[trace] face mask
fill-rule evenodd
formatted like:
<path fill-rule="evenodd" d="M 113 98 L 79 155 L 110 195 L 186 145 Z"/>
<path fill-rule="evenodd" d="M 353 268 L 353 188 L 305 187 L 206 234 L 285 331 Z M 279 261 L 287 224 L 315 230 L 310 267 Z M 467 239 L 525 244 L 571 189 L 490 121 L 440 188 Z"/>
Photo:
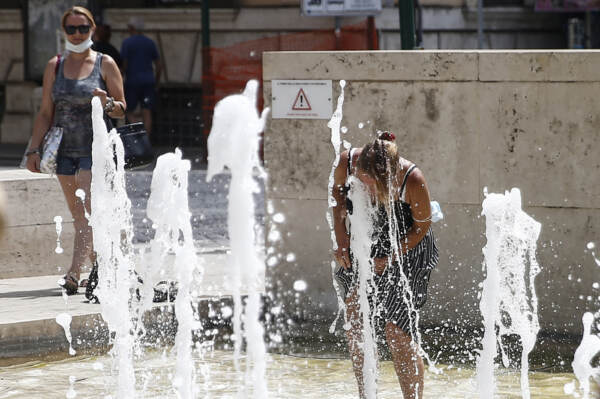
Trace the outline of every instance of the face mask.
<path fill-rule="evenodd" d="M 66 49 L 70 52 L 81 53 L 85 51 L 90 48 L 93 44 L 93 42 L 91 39 L 91 34 L 86 41 L 84 41 L 77 45 L 73 44 L 67 40 L 66 43 Z"/>

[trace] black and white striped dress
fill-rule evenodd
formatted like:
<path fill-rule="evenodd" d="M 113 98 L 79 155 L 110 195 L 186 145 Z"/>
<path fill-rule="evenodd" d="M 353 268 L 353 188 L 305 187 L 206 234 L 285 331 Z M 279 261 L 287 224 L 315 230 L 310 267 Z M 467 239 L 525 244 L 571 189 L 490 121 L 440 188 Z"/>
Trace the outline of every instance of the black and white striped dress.
<path fill-rule="evenodd" d="M 372 281 L 375 288 L 374 293 L 369 296 L 369 302 L 374 313 L 375 327 L 378 336 L 381 340 L 386 323 L 390 321 L 409 334 L 414 334 L 416 326 L 415 321 L 416 311 L 423 306 L 427 298 L 427 290 L 431 272 L 437 264 L 439 258 L 433 232 L 430 228 L 422 240 L 414 247 L 385 269 L 381 275 L 374 274 Z M 409 204 L 404 201 L 404 194 L 407 178 L 416 166 L 412 165 L 407 171 L 401 186 L 398 200 L 394 204 L 394 215 L 397 228 L 392 228 L 391 234 L 387 210 L 382 205 L 377 211 L 374 220 L 373 244 L 371 254 L 372 258 L 388 257 L 392 251 L 390 239 L 390 235 L 395 236 L 398 243 L 405 237 L 414 222 Z M 347 270 L 340 266 L 336 269 L 335 276 L 344 299 L 349 295 L 357 283 L 358 279 L 357 267 L 354 258 L 350 252 L 353 267 Z M 351 173 L 352 151 L 350 151 L 348 171 L 349 176 Z M 352 202 L 347 201 L 347 212 L 352 213 Z M 410 291 L 406 288 L 410 285 Z"/>

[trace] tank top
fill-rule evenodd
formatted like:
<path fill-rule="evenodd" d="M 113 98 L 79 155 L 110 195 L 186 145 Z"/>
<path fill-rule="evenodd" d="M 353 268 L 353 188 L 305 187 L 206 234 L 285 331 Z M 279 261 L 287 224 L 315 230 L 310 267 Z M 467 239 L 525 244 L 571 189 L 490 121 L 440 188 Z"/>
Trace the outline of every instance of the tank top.
<path fill-rule="evenodd" d="M 98 88 L 106 90 L 106 85 L 101 75 L 102 53 L 97 53 L 92 72 L 86 77 L 82 79 L 69 79 L 64 76 L 64 63 L 65 57 L 61 57 L 52 92 L 52 96 L 55 107 L 53 125 L 63 128 L 63 135 L 59 150 L 59 155 L 71 157 L 84 157 L 91 156 L 93 132 L 91 114 L 92 107 L 91 103 L 94 89 Z M 105 122 L 109 119 L 104 115 Z"/>

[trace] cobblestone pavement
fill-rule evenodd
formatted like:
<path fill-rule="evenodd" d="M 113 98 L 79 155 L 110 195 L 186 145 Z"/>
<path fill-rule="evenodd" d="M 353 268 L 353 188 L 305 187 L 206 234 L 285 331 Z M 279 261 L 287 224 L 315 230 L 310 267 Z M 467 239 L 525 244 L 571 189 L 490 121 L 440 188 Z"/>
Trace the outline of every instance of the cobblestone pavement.
<path fill-rule="evenodd" d="M 227 231 L 227 218 L 228 194 L 230 175 L 226 173 L 215 176 L 212 181 L 206 183 L 206 170 L 191 170 L 188 178 L 189 205 L 192 217 L 193 236 L 197 246 L 210 248 L 223 247 L 228 247 L 229 239 Z M 153 236 L 152 222 L 146 218 L 146 207 L 150 192 L 152 173 L 147 171 L 127 172 L 127 190 L 132 203 L 132 209 L 135 232 L 134 242 L 139 243 L 148 242 Z M 256 206 L 255 211 L 257 224 L 264 225 L 264 185 L 259 183 L 260 192 L 254 196 Z"/>

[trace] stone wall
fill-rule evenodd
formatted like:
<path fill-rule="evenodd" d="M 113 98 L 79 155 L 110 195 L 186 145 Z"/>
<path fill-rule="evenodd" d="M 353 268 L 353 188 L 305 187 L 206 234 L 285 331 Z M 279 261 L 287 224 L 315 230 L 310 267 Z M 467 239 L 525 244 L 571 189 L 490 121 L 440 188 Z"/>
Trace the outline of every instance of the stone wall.
<path fill-rule="evenodd" d="M 165 66 L 161 80 L 163 85 L 200 84 L 202 75 L 201 64 L 201 10 L 197 8 L 133 9 L 105 9 L 103 17 L 113 28 L 112 44 L 119 49 L 127 33 L 127 22 L 133 16 L 141 17 L 145 23 L 145 33 L 157 43 Z M 332 29 L 337 25 L 334 17 L 303 17 L 298 7 L 289 7 L 293 2 L 289 0 L 251 0 L 242 2 L 239 9 L 211 9 L 211 46 L 222 47 L 245 41 L 283 34 L 320 29 Z M 3 56 L 0 62 L 0 83 L 6 86 L 6 107 L 0 128 L 0 143 L 25 144 L 30 136 L 34 111 L 30 99 L 37 83 L 24 81 L 22 17 L 20 10 L 0 10 L 0 46 Z M 515 8 L 486 8 L 484 15 L 485 21 L 485 48 L 559 48 L 565 45 L 562 30 L 562 16 L 545 13 L 535 13 L 528 7 Z M 430 49 L 460 49 L 477 47 L 477 20 L 474 8 L 454 0 L 431 0 L 430 5 L 423 8 L 423 47 Z M 400 49 L 399 19 L 397 8 L 384 8 L 382 13 L 375 18 L 380 40 L 380 49 Z M 365 18 L 343 18 L 339 21 L 344 25 L 362 22 Z"/>
<path fill-rule="evenodd" d="M 338 80 L 346 79 L 343 126 L 349 131 L 341 137 L 357 147 L 373 139 L 376 129 L 395 131 L 402 155 L 416 163 L 425 173 L 432 198 L 440 202 L 446 218 L 433 226 L 442 258 L 432 275 L 430 297 L 422 312 L 424 325 L 444 325 L 471 330 L 480 325 L 478 293 L 484 276 L 482 270 L 485 221 L 480 215 L 484 188 L 501 193 L 514 187 L 521 188 L 524 210 L 543 224 L 536 255 L 543 269 L 536 281 L 542 330 L 549 332 L 580 334 L 582 312 L 600 308 L 600 291 L 591 286 L 600 274 L 586 243 L 600 239 L 600 159 L 598 131 L 600 127 L 600 51 L 452 51 L 411 52 L 394 51 L 388 52 L 364 52 L 266 53 L 263 61 L 265 105 L 271 103 L 271 81 L 275 79 L 333 79 L 335 101 L 340 92 Z M 269 175 L 267 198 L 276 212 L 285 214 L 285 224 L 275 224 L 269 219 L 267 228 L 278 227 L 282 240 L 271 244 L 280 256 L 276 265 L 266 269 L 275 297 L 282 303 L 286 312 L 300 320 L 310 318 L 330 322 L 337 306 L 331 279 L 331 237 L 326 219 L 328 178 L 334 155 L 326 120 L 271 119 L 265 132 L 265 162 Z M 291 288 L 295 280 L 306 280 L 308 291 L 296 295 Z M 292 262 L 284 261 L 288 252 L 296 255 Z"/>
<path fill-rule="evenodd" d="M 63 274 L 68 270 L 71 264 L 73 240 L 74 235 L 72 219 L 56 177 L 40 174 L 34 174 L 25 170 L 1 170 L 0 175 L 0 187 L 4 192 L 6 198 L 4 209 L 6 217 L 5 233 L 0 237 L 0 279 Z M 57 235 L 54 219 L 55 215 L 63 218 L 61 237 L 61 246 L 65 251 L 61 254 L 55 253 Z"/>

